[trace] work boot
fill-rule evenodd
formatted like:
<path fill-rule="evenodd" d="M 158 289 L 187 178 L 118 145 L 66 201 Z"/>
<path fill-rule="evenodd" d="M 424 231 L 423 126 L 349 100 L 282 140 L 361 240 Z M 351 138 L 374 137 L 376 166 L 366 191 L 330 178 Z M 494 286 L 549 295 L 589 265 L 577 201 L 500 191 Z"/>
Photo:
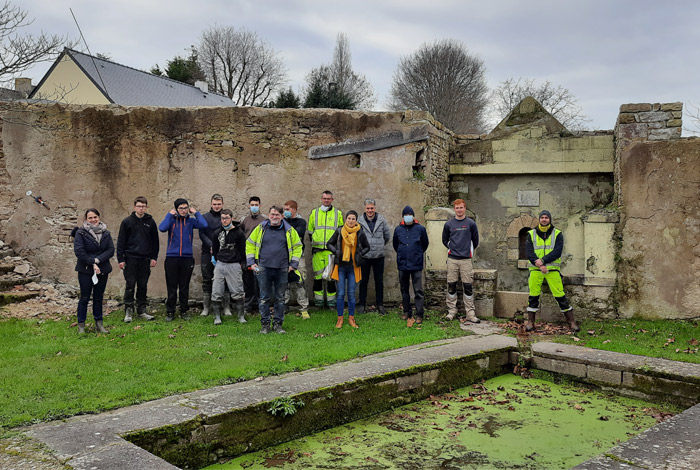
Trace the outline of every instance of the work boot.
<path fill-rule="evenodd" d="M 269 333 L 270 331 L 270 325 L 263 325 L 261 329 L 260 327 L 260 333 L 261 335 L 265 335 Z"/>
<path fill-rule="evenodd" d="M 210 294 L 209 294 L 205 292 L 203 296 L 203 308 L 201 314 L 200 312 L 200 316 L 208 316 L 209 314 L 209 310 L 211 306 L 212 303 Z"/>
<path fill-rule="evenodd" d="M 455 319 L 456 315 L 455 313 L 448 313 L 448 315 L 446 315 L 446 319 L 449 321 L 451 321 Z"/>
<path fill-rule="evenodd" d="M 387 314 L 387 312 L 383 305 L 378 305 L 377 308 L 379 315 L 383 315 L 382 316 Z"/>
<path fill-rule="evenodd" d="M 245 316 L 244 299 L 239 299 L 241 300 L 234 300 L 235 310 L 236 308 L 239 323 L 247 323 L 247 319 L 246 321 Z"/>
<path fill-rule="evenodd" d="M 286 331 L 283 329 L 281 324 L 277 323 L 276 322 L 273 326 L 273 331 L 279 334 L 286 334 Z"/>
<path fill-rule="evenodd" d="M 467 314 L 466 319 L 470 322 L 476 324 L 480 323 L 480 319 L 475 315 L 474 311 L 469 311 Z"/>
<path fill-rule="evenodd" d="M 464 293 L 463 299 L 466 315 L 467 320 L 471 322 L 476 324 L 480 323 L 480 319 L 476 316 L 475 312 L 474 303 L 474 295 L 469 296 Z"/>
<path fill-rule="evenodd" d="M 343 316 L 338 316 L 336 326 L 334 326 L 338 329 L 342 328 L 343 324 L 344 318 Z"/>
<path fill-rule="evenodd" d="M 214 325 L 221 325 L 222 321 L 221 320 L 221 302 L 212 302 L 211 305 L 213 313 L 214 319 Z"/>
<path fill-rule="evenodd" d="M 126 307 L 125 308 L 125 314 L 124 321 L 125 323 L 129 323 L 132 322 L 132 318 L 134 311 L 133 307 L 129 306 L 128 306 Z"/>
<path fill-rule="evenodd" d="M 190 317 L 187 311 L 181 311 L 180 314 L 181 319 L 185 321 L 190 320 Z"/>
<path fill-rule="evenodd" d="M 365 305 L 360 305 L 358 306 L 357 307 L 355 313 L 358 314 L 364 314 L 365 312 Z"/>
<path fill-rule="evenodd" d="M 309 315 L 308 311 L 304 310 L 302 311 L 301 312 L 301 316 L 303 320 L 307 320 L 310 319 L 310 315 Z"/>
<path fill-rule="evenodd" d="M 569 311 L 563 312 L 563 313 L 566 319 L 569 323 L 570 328 L 573 333 L 576 333 L 580 331 L 580 329 L 575 321 L 573 313 L 573 310 L 567 310 Z"/>
<path fill-rule="evenodd" d="M 535 315 L 537 315 L 537 312 L 527 312 L 527 320 L 525 323 L 525 331 L 534 331 L 535 329 Z"/>
<path fill-rule="evenodd" d="M 81 335 L 85 334 L 85 322 L 79 322 L 78 325 L 78 334 Z"/>
<path fill-rule="evenodd" d="M 144 306 L 142 307 L 138 307 L 138 310 L 137 308 L 139 318 L 148 321 L 154 320 L 155 317 L 146 313 L 146 307 Z"/>
<path fill-rule="evenodd" d="M 170 322 L 174 320 L 175 312 L 166 312 L 166 316 L 165 320 L 166 322 Z"/>
<path fill-rule="evenodd" d="M 230 296 L 226 295 L 223 300 L 223 310 L 224 316 L 232 316 L 232 313 L 230 309 Z"/>
<path fill-rule="evenodd" d="M 360 327 L 356 324 L 354 315 L 349 315 L 349 323 L 352 328 L 358 328 Z"/>
<path fill-rule="evenodd" d="M 110 332 L 108 330 L 104 328 L 102 320 L 96 320 L 95 325 L 97 333 L 99 333 L 108 334 Z"/>

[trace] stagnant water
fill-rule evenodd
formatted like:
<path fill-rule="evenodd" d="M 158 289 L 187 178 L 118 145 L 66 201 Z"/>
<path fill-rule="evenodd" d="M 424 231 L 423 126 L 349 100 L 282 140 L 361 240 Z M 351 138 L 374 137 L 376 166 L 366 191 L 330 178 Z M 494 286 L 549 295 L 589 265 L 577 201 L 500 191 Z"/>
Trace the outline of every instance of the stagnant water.
<path fill-rule="evenodd" d="M 209 466 L 206 470 L 252 469 L 276 467 L 288 469 L 568 469 L 628 439 L 655 424 L 661 415 L 681 411 L 677 409 L 660 409 L 643 401 L 610 396 L 597 392 L 536 379 L 523 379 L 514 375 L 503 375 L 480 384 L 399 408 L 368 419 L 358 421 L 225 462 Z"/>

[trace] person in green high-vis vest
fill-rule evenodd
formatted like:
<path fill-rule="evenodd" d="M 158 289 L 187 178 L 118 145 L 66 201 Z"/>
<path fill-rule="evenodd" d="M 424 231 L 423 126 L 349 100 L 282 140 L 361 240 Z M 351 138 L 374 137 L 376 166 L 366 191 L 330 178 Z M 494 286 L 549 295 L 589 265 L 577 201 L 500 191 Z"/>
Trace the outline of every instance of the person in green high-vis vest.
<path fill-rule="evenodd" d="M 539 213 L 539 225 L 528 233 L 526 241 L 526 254 L 530 262 L 528 283 L 529 287 L 529 298 L 527 312 L 528 318 L 525 324 L 527 331 L 533 331 L 536 314 L 539 309 L 540 296 L 542 285 L 545 280 L 573 332 L 581 331 L 574 319 L 573 310 L 564 292 L 561 271 L 561 258 L 564 242 L 564 235 L 550 223 L 552 218 L 550 211 L 544 210 Z"/>

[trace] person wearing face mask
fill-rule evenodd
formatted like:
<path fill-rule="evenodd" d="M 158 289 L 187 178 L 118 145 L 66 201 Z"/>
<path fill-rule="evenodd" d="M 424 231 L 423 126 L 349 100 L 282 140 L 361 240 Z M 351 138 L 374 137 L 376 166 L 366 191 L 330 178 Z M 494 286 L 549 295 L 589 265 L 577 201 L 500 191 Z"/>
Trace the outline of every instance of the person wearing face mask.
<path fill-rule="evenodd" d="M 258 280 L 254 273 L 250 268 L 246 268 L 243 273 L 243 281 L 245 293 L 245 307 L 247 312 L 252 313 L 257 313 L 259 306 L 259 291 Z M 249 214 L 241 220 L 241 226 L 247 239 L 258 225 L 268 218 L 260 212 L 261 199 L 256 196 L 249 197 Z"/>
<path fill-rule="evenodd" d="M 93 306 L 93 316 L 95 320 L 95 328 L 97 333 L 110 333 L 103 327 L 103 298 L 109 274 L 112 270 L 109 259 L 114 255 L 115 249 L 111 235 L 106 226 L 100 219 L 100 212 L 92 207 L 85 212 L 85 219 L 82 226 L 74 228 L 71 234 L 74 238 L 74 251 L 77 258 L 77 263 L 75 269 L 78 273 L 78 279 L 80 287 L 80 297 L 77 310 L 78 324 L 78 334 L 84 334 L 89 300 L 92 294 Z"/>
<path fill-rule="evenodd" d="M 527 331 L 533 331 L 536 314 L 539 309 L 539 302 L 542 284 L 546 281 L 566 320 L 572 332 L 577 333 L 580 329 L 575 321 L 572 308 L 564 292 L 561 271 L 561 256 L 563 251 L 564 239 L 563 233 L 551 224 L 552 215 L 548 210 L 542 210 L 539 215 L 539 225 L 528 233 L 526 240 L 526 255 L 530 262 L 528 283 L 529 287 L 529 299 L 527 311 L 528 319 L 525 325 Z"/>
<path fill-rule="evenodd" d="M 324 290 L 323 272 L 328 263 L 331 252 L 328 248 L 327 243 L 339 227 L 343 225 L 343 213 L 332 205 L 334 199 L 331 191 L 327 190 L 322 193 L 321 206 L 313 210 L 310 215 L 307 229 L 311 241 L 312 253 L 312 265 L 314 273 L 313 289 L 314 293 L 314 304 L 321 309 L 324 304 L 324 294 L 329 309 L 336 306 L 336 286 L 334 281 L 328 279 Z"/>
<path fill-rule="evenodd" d="M 289 223 L 283 219 L 283 209 L 277 206 L 272 206 L 268 213 L 268 219 L 255 228 L 246 242 L 246 263 L 256 274 L 260 288 L 260 298 L 259 309 L 261 317 L 261 334 L 268 334 L 270 330 L 270 307 L 274 304 L 274 316 L 272 331 L 281 334 L 286 333 L 282 326 L 284 318 L 284 298 L 287 286 L 289 273 L 297 270 L 302 251 L 302 244 L 297 233 Z"/>
<path fill-rule="evenodd" d="M 349 322 L 351 327 L 358 328 L 355 319 L 355 292 L 356 284 L 362 279 L 360 260 L 370 252 L 370 244 L 362 228 L 357 222 L 358 213 L 350 209 L 346 216 L 345 224 L 337 229 L 328 242 L 328 247 L 335 255 L 335 264 L 331 277 L 338 282 L 338 295 L 336 304 L 337 316 L 336 328 L 341 328 L 343 324 L 345 299 L 345 295 L 347 291 Z"/>
<path fill-rule="evenodd" d="M 211 261 L 214 265 L 214 272 L 211 299 L 214 316 L 214 325 L 221 325 L 221 313 L 222 299 L 229 297 L 233 300 L 239 323 L 246 323 L 244 312 L 244 292 L 242 280 L 242 267 L 246 261 L 245 247 L 246 239 L 239 222 L 232 220 L 233 215 L 230 209 L 222 209 L 220 216 L 220 226 L 213 232 Z M 224 290 L 227 286 L 230 294 Z"/>
<path fill-rule="evenodd" d="M 402 210 L 402 222 L 395 228 L 392 241 L 393 247 L 397 254 L 397 265 L 399 272 L 399 279 L 402 298 L 403 314 L 402 319 L 407 320 L 407 327 L 412 327 L 415 322 L 422 325 L 424 314 L 424 293 L 422 285 L 422 272 L 424 265 L 424 254 L 429 245 L 427 231 L 415 218 L 415 213 L 409 205 Z M 410 300 L 409 285 L 412 281 L 415 305 L 415 318 L 414 320 Z"/>
<path fill-rule="evenodd" d="M 302 254 L 299 261 L 299 266 L 297 272 L 290 272 L 288 282 L 288 287 L 285 296 L 285 303 L 288 305 L 293 294 L 295 294 L 300 310 L 300 314 L 303 319 L 309 319 L 308 306 L 308 298 L 304 283 L 305 263 L 303 253 L 305 247 L 304 240 L 307 224 L 305 220 L 297 214 L 298 206 L 297 201 L 289 200 L 283 206 L 284 211 L 283 215 L 285 221 L 289 222 L 296 231 L 302 243 Z"/>
<path fill-rule="evenodd" d="M 207 227 L 207 223 L 203 216 L 183 198 L 177 198 L 174 203 L 175 208 L 168 212 L 163 220 L 159 225 L 159 231 L 168 233 L 166 257 L 164 265 L 167 291 L 166 310 L 166 322 L 174 319 L 179 290 L 180 314 L 183 320 L 188 320 L 189 298 L 189 285 L 195 262 L 193 255 L 193 232 L 195 228 L 200 230 Z"/>

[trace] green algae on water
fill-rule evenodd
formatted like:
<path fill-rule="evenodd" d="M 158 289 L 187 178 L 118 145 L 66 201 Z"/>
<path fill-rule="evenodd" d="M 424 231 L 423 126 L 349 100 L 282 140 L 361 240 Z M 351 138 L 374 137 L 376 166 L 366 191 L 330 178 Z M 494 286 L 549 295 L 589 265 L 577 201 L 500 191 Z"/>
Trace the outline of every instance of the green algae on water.
<path fill-rule="evenodd" d="M 213 470 L 279 468 L 292 470 L 309 469 L 568 469 L 624 441 L 655 424 L 657 412 L 653 406 L 643 401 L 611 396 L 598 392 L 572 386 L 557 385 L 540 379 L 525 379 L 512 375 L 504 375 L 450 394 L 440 395 L 369 418 L 338 427 L 206 468 Z"/>

